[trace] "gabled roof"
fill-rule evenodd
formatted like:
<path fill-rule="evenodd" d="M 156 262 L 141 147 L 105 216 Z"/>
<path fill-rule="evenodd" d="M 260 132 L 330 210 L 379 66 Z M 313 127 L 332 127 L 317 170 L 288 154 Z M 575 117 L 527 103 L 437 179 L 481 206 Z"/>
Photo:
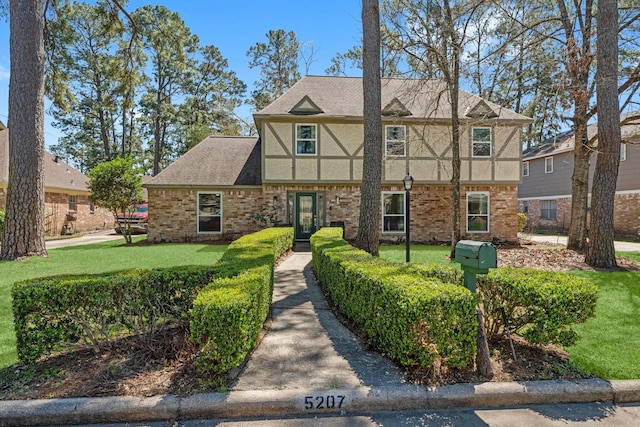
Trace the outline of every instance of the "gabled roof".
<path fill-rule="evenodd" d="M 411 111 L 408 110 L 405 105 L 400 102 L 396 96 L 387 105 L 382 108 L 382 116 L 403 117 L 412 115 Z"/>
<path fill-rule="evenodd" d="M 306 76 L 293 85 L 288 91 L 262 110 L 254 114 L 254 118 L 258 123 L 267 117 L 282 116 L 290 117 L 292 108 L 307 96 L 323 111 L 313 117 L 340 118 L 338 117 L 359 118 L 363 117 L 363 97 L 362 78 L 325 76 Z M 446 84 L 440 80 L 394 79 L 384 78 L 381 84 L 381 106 L 395 105 L 394 100 L 412 114 L 410 120 L 427 120 L 438 121 L 451 120 L 451 105 Z M 489 112 L 495 122 L 506 122 L 528 124 L 531 119 L 464 91 L 459 91 L 459 106 L 461 121 L 474 121 L 479 119 L 472 117 L 466 117 L 461 113 L 477 109 L 480 104 L 486 116 Z"/>
<path fill-rule="evenodd" d="M 523 160 L 530 160 L 541 157 L 545 157 L 566 152 L 573 151 L 575 144 L 575 137 L 573 129 L 559 134 L 540 143 L 523 152 Z M 620 115 L 621 125 L 621 141 L 624 143 L 640 143 L 640 110 Z M 597 136 L 597 123 L 593 123 L 587 127 L 587 135 L 589 139 L 593 138 Z M 597 146 L 597 140 L 595 145 Z"/>
<path fill-rule="evenodd" d="M 311 115 L 318 114 L 323 112 L 321 108 L 314 103 L 309 96 L 305 95 L 298 103 L 291 108 L 290 113 L 296 115 Z"/>
<path fill-rule="evenodd" d="M 210 136 L 202 141 L 158 174 L 143 185 L 147 188 L 169 186 L 185 187 L 246 186 L 261 186 L 261 152 L 259 138 L 252 137 Z"/>
<path fill-rule="evenodd" d="M 45 191 L 60 191 L 74 193 L 88 193 L 87 184 L 89 180 L 88 177 L 76 169 L 63 162 L 59 157 L 45 151 L 43 168 L 44 170 L 44 179 Z M 0 132 L 0 186 L 6 186 L 9 178 L 9 130 L 3 126 Z"/>

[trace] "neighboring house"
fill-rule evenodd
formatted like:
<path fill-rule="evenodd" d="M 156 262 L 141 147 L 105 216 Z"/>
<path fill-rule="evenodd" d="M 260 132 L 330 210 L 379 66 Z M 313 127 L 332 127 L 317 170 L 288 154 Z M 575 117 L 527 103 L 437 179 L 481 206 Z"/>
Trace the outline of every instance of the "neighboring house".
<path fill-rule="evenodd" d="M 253 115 L 260 138 L 210 136 L 148 182 L 150 220 L 148 237 L 150 241 L 229 240 L 259 228 L 252 219 L 257 213 L 275 211 L 280 223 L 294 226 L 297 239 L 306 240 L 318 227 L 344 224 L 346 238 L 354 238 L 357 233 L 363 160 L 363 103 L 361 78 L 306 76 L 269 106 Z M 416 179 L 411 194 L 411 233 L 413 241 L 447 241 L 451 234 L 451 192 L 452 150 L 451 109 L 445 84 L 439 81 L 382 79 L 382 99 L 383 141 L 381 223 L 382 240 L 395 241 L 405 239 L 405 193 L 402 180 L 408 172 Z M 513 241 L 517 239 L 517 186 L 520 181 L 522 127 L 532 120 L 460 90 L 461 232 L 466 239 Z"/>
<path fill-rule="evenodd" d="M 95 207 L 89 202 L 88 197 L 90 193 L 87 187 L 88 178 L 82 173 L 61 161 L 59 157 L 45 151 L 44 156 L 45 215 L 45 235 L 57 235 L 78 232 L 84 232 L 112 228 L 114 221 L 113 215 L 105 209 Z M 9 172 L 9 130 L 0 122 L 0 209 L 5 209 Z"/>
<path fill-rule="evenodd" d="M 574 164 L 574 133 L 568 132 L 526 151 L 523 156 L 523 179 L 518 191 L 519 210 L 528 216 L 528 227 L 533 230 L 568 231 L 571 215 L 572 184 L 571 180 Z M 640 224 L 640 124 L 621 126 L 622 143 L 621 155 L 614 206 L 614 230 L 617 235 L 637 235 Z M 591 205 L 591 186 L 596 163 L 597 146 L 592 157 L 589 175 L 589 194 L 588 207 Z M 588 137 L 593 138 L 597 133 L 597 124 L 593 124 L 588 127 Z"/>

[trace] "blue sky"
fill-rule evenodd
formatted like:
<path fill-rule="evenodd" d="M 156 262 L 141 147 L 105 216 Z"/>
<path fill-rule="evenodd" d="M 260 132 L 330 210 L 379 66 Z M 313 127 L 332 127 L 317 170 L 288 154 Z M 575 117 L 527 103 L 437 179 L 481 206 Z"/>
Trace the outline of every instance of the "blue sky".
<path fill-rule="evenodd" d="M 360 18 L 361 0 L 349 0 L 296 1 L 288 0 L 173 0 L 157 1 L 131 0 L 126 10 L 132 11 L 145 4 L 160 4 L 173 11 L 178 12 L 192 32 L 199 37 L 202 45 L 215 45 L 229 62 L 229 66 L 250 88 L 259 77 L 259 70 L 248 68 L 248 58 L 245 53 L 254 43 L 267 41 L 265 35 L 270 29 L 293 30 L 300 42 L 312 42 L 316 53 L 308 74 L 323 75 L 325 69 L 329 67 L 331 58 L 337 53 L 345 51 L 360 42 L 362 32 Z M 0 120 L 6 124 L 8 113 L 8 92 L 10 63 L 9 52 L 9 25 L 7 19 L 0 21 Z M 45 125 L 45 141 L 47 146 L 55 144 L 60 132 L 51 126 L 48 116 Z"/>

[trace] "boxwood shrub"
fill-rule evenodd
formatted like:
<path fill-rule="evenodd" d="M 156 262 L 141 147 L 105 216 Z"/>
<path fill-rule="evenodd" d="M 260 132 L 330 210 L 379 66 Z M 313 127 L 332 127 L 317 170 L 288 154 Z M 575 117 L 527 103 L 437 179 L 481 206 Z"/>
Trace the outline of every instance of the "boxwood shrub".
<path fill-rule="evenodd" d="M 468 365 L 474 358 L 476 349 L 475 339 L 477 326 L 475 316 L 475 297 L 465 288 L 456 284 L 443 282 L 435 276 L 458 278 L 454 269 L 431 270 L 427 267 L 391 263 L 371 256 L 367 253 L 353 247 L 343 240 L 341 228 L 323 228 L 312 236 L 313 265 L 317 277 L 335 306 L 352 321 L 361 326 L 367 339 L 371 345 L 402 365 L 419 364 L 429 369 L 437 358 L 447 365 L 457 367 Z"/>
<path fill-rule="evenodd" d="M 570 328 L 572 324 L 581 323 L 594 313 L 597 295 L 597 287 L 587 279 L 575 277 L 565 273 L 507 267 L 502 267 L 489 272 L 487 276 L 479 276 L 479 298 L 484 307 L 488 332 L 494 336 L 502 335 L 504 326 L 500 306 L 504 306 L 511 331 L 521 335 L 531 343 L 536 344 L 558 343 L 565 346 L 573 344 L 577 338 L 577 333 Z"/>
<path fill-rule="evenodd" d="M 273 277 L 275 261 L 284 253 L 292 247 L 294 235 L 292 228 L 269 228 L 253 234 L 242 237 L 231 244 L 219 262 L 219 272 L 215 280 L 203 289 L 195 299 L 191 313 L 191 336 L 199 350 L 196 364 L 202 375 L 214 379 L 219 375 L 240 364 L 255 345 L 260 331 L 268 315 L 272 298 L 274 281 Z"/>

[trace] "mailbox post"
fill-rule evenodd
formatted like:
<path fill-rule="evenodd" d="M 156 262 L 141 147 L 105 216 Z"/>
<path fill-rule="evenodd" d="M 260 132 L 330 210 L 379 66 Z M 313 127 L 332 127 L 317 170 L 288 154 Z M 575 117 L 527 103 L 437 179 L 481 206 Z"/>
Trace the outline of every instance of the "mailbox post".
<path fill-rule="evenodd" d="M 475 294 L 476 288 L 476 274 L 484 274 L 488 273 L 489 269 L 497 267 L 497 255 L 495 246 L 492 243 L 469 240 L 461 240 L 456 244 L 455 251 L 455 261 L 460 263 L 464 273 L 464 286 Z"/>

